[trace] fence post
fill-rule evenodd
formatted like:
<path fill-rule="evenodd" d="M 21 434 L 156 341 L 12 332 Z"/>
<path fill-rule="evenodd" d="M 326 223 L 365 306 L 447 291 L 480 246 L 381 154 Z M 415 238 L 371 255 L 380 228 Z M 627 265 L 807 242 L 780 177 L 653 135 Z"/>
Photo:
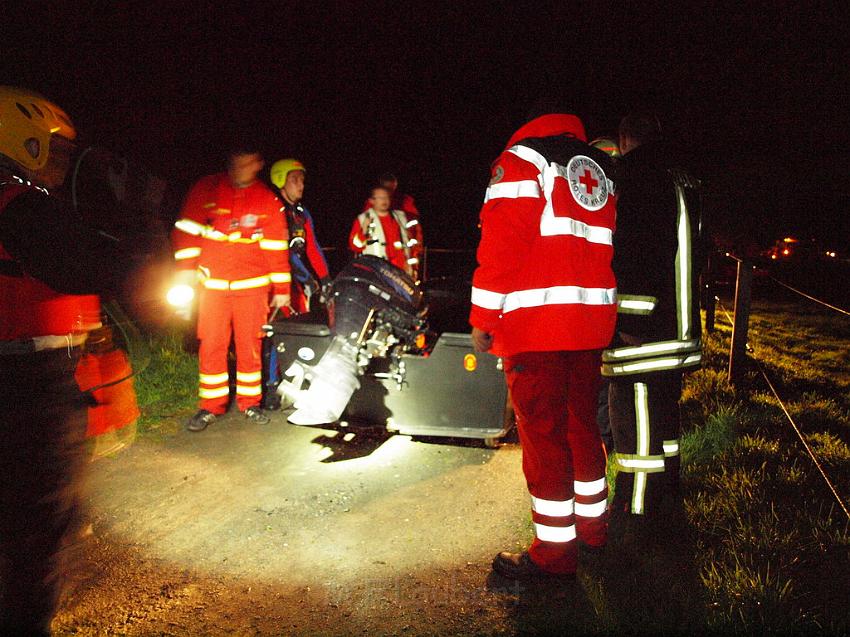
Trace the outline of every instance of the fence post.
<path fill-rule="evenodd" d="M 730 351 L 729 374 L 730 383 L 737 385 L 743 377 L 746 360 L 746 349 L 750 309 L 753 269 L 752 264 L 744 259 L 738 262 L 737 271 L 732 340 Z"/>

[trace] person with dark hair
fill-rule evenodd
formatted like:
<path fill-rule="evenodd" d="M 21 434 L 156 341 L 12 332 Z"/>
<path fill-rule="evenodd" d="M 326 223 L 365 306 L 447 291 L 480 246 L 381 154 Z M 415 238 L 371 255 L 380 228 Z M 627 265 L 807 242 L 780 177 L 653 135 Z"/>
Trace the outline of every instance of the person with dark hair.
<path fill-rule="evenodd" d="M 349 236 L 349 247 L 356 254 L 364 254 L 377 256 L 387 260 L 413 277 L 416 260 L 411 251 L 411 238 L 408 233 L 409 221 L 404 211 L 391 208 L 391 192 L 384 186 L 378 185 L 371 188 L 369 197 L 370 207 L 355 218 Z"/>
<path fill-rule="evenodd" d="M 619 519 L 626 512 L 637 516 L 658 515 L 677 490 L 679 477 L 679 409 L 683 372 L 701 365 L 701 328 L 698 299 L 698 256 L 695 252 L 697 227 L 693 220 L 698 182 L 678 167 L 668 146 L 662 141 L 658 121 L 653 115 L 634 115 L 624 118 L 620 127 L 620 147 L 624 155 L 619 165 L 620 174 L 617 229 L 614 239 L 613 265 L 618 287 L 618 316 L 615 340 L 603 354 L 603 375 L 610 379 L 609 408 L 618 471 L 612 515 Z"/>
<path fill-rule="evenodd" d="M 235 345 L 237 361 L 236 378 L 236 403 L 245 416 L 261 425 L 270 421 L 260 407 L 262 390 L 261 327 L 268 318 L 269 306 L 280 308 L 290 306 L 290 270 L 288 252 L 288 237 L 280 199 L 256 177 L 263 166 L 262 155 L 249 149 L 231 152 L 226 172 L 204 177 L 190 189 L 172 233 L 179 281 L 189 285 L 200 284 L 201 291 L 198 308 L 199 368 L 200 409 L 186 424 L 188 431 L 202 431 L 227 410 L 229 396 L 228 351 L 232 335 Z"/>
<path fill-rule="evenodd" d="M 611 342 L 616 316 L 616 290 L 611 264 L 616 203 L 608 156 L 587 144 L 583 124 L 577 116 L 553 111 L 529 121 L 513 134 L 501 155 L 494 161 L 481 215 L 481 236 L 473 282 L 470 320 L 474 349 L 501 355 L 517 421 L 523 455 L 523 469 L 530 494 L 535 538 L 526 552 L 500 552 L 493 561 L 493 569 L 502 576 L 515 579 L 575 576 L 579 543 L 594 551 L 606 545 L 606 462 L 596 418 L 601 350 Z"/>

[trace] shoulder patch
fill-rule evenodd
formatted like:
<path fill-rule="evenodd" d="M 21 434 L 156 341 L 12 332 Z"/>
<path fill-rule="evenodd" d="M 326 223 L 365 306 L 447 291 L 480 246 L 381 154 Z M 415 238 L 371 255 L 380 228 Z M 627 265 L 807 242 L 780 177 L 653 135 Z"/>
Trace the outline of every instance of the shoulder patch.
<path fill-rule="evenodd" d="M 492 172 L 491 178 L 489 184 L 491 185 L 495 184 L 499 182 L 503 179 L 505 172 L 503 167 L 498 163 L 494 168 Z"/>
<path fill-rule="evenodd" d="M 571 158 L 567 165 L 567 179 L 569 183 L 570 191 L 575 201 L 582 207 L 591 211 L 598 211 L 606 205 L 610 192 L 607 178 L 601 166 L 592 159 L 584 155 L 576 155 Z"/>

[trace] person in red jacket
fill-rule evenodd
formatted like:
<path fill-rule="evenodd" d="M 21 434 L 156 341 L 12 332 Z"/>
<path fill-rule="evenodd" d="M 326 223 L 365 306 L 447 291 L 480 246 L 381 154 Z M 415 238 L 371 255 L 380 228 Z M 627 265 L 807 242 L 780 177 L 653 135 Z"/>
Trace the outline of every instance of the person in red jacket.
<path fill-rule="evenodd" d="M 523 469 L 531 496 L 535 538 L 528 550 L 520 553 L 500 552 L 493 561 L 494 571 L 511 579 L 575 575 L 579 542 L 593 550 L 605 546 L 607 492 L 605 458 L 595 417 L 602 349 L 611 341 L 616 318 L 616 287 L 611 266 L 615 208 L 614 186 L 607 174 L 609 157 L 587 144 L 582 122 L 574 115 L 555 112 L 536 117 L 516 131 L 494 164 L 480 217 L 481 237 L 473 281 L 471 318 L 473 347 L 503 357 L 523 452 Z"/>
<path fill-rule="evenodd" d="M 391 209 L 391 195 L 388 189 L 382 186 L 376 186 L 371 189 L 369 201 L 372 203 L 369 209 L 357 216 L 353 223 L 349 237 L 349 248 L 357 254 L 367 254 L 384 258 L 413 277 L 417 261 L 410 250 L 414 244 L 408 232 L 408 220 L 404 211 Z"/>
<path fill-rule="evenodd" d="M 199 281 L 201 288 L 198 310 L 200 409 L 186 424 L 189 431 L 201 431 L 227 410 L 229 394 L 227 354 L 232 334 L 236 350 L 236 403 L 247 418 L 262 424 L 269 420 L 260 407 L 262 389 L 261 328 L 268 316 L 270 296 L 272 307 L 287 307 L 290 303 L 290 272 L 288 252 L 288 238 L 280 199 L 256 177 L 264 165 L 261 155 L 250 147 L 230 152 L 227 172 L 203 177 L 190 189 L 172 234 L 176 262 L 183 282 Z"/>
<path fill-rule="evenodd" d="M 390 195 L 390 209 L 403 211 L 406 219 L 406 229 L 409 239 L 409 249 L 412 268 L 415 274 L 419 274 L 424 246 L 422 227 L 420 223 L 420 213 L 412 196 L 398 190 L 398 178 L 394 173 L 386 172 L 379 177 L 378 184 L 387 190 Z M 372 206 L 371 199 L 367 199 L 363 204 L 362 211 L 366 211 Z"/>

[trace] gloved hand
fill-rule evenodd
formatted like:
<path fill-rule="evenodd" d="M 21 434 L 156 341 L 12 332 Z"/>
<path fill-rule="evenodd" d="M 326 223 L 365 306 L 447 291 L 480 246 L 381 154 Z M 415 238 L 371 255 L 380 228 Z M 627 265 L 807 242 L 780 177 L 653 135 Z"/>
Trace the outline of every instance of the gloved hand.
<path fill-rule="evenodd" d="M 328 276 L 321 279 L 320 283 L 319 302 L 326 305 L 330 298 L 331 294 L 331 289 L 332 279 Z"/>

